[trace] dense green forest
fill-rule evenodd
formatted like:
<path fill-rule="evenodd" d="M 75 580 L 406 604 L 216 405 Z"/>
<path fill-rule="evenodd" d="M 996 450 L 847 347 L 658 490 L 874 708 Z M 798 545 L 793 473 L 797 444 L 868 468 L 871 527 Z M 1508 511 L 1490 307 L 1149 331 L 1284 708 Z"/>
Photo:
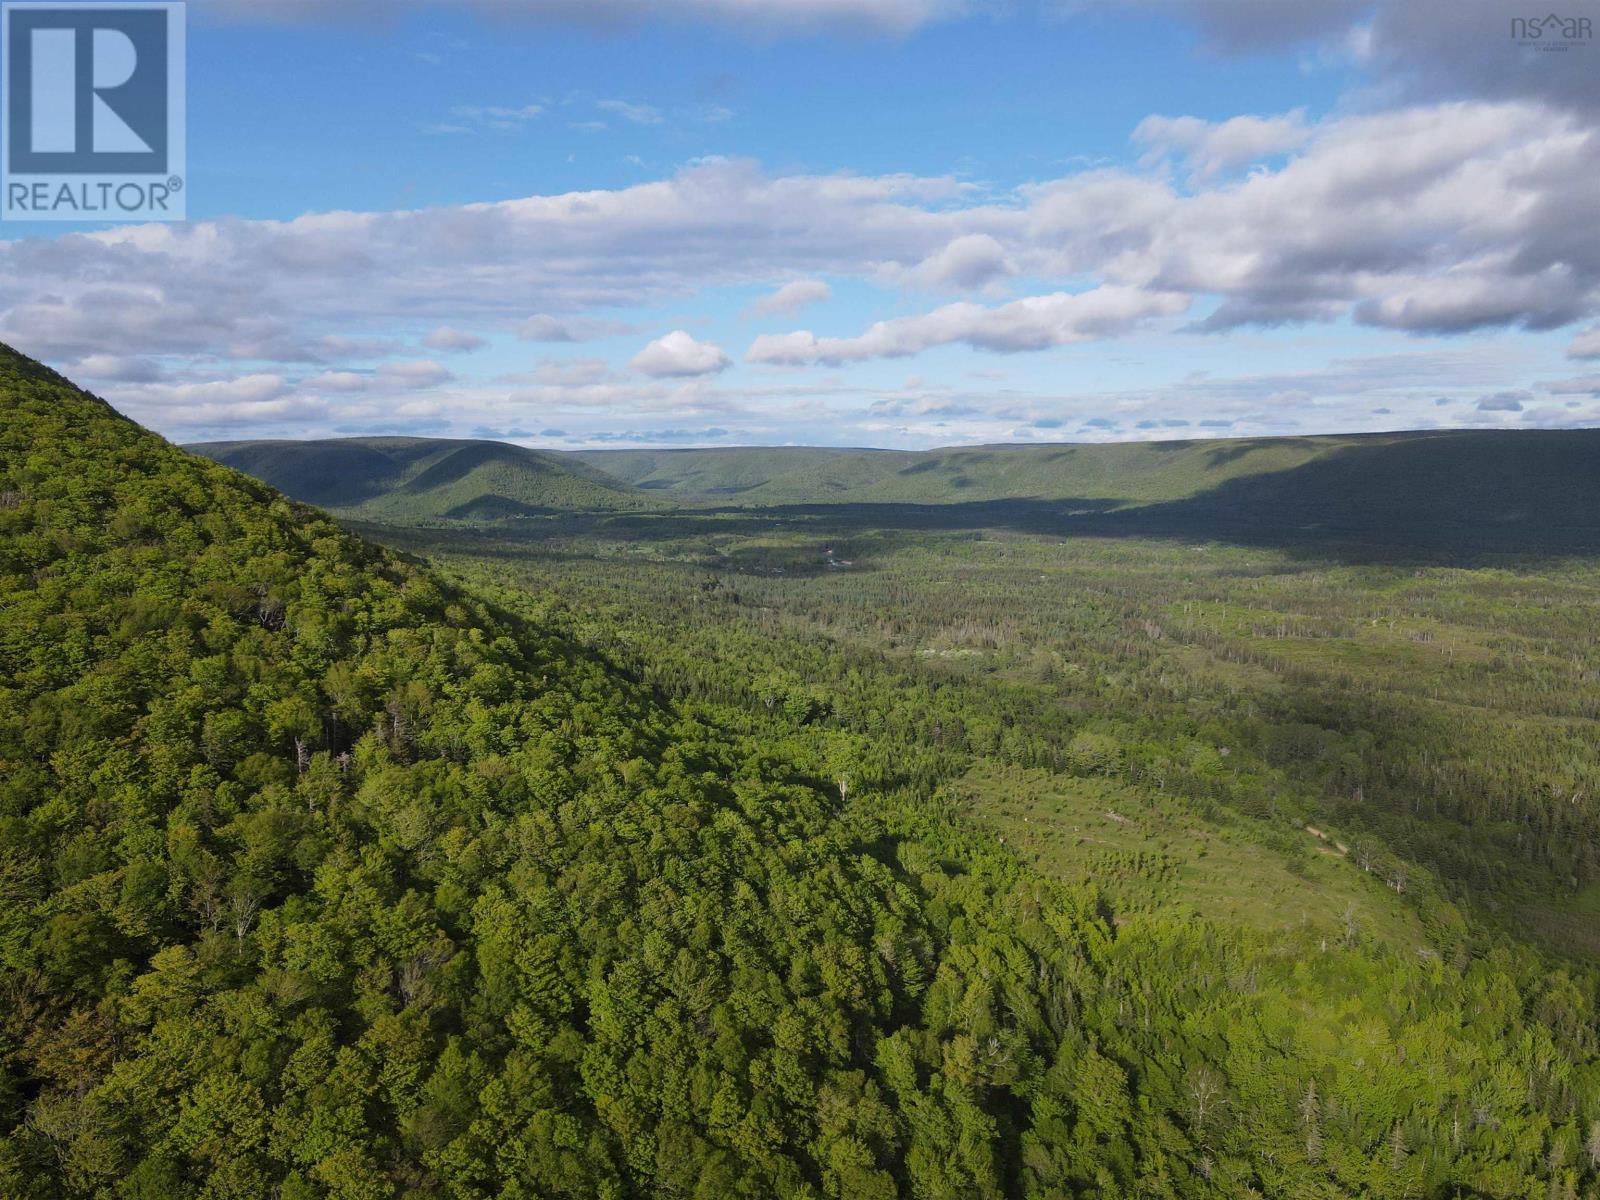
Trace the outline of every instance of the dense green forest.
<path fill-rule="evenodd" d="M 1048 511 L 960 507 L 948 517 L 866 505 L 529 512 L 409 513 L 411 524 L 346 529 L 240 473 L 168 445 L 35 363 L 0 351 L 0 1194 L 9 1197 L 883 1197 L 1600 1198 L 1600 1063 L 1596 587 L 1600 545 L 1516 557 L 1453 553 L 1459 530 L 1414 557 L 1340 537 L 1283 544 L 1238 525 L 1212 538 L 1147 525 L 1067 531 Z"/>
<path fill-rule="evenodd" d="M 735 498 L 743 504 L 830 503 L 946 503 L 1014 499 L 1099 501 L 1106 503 L 1133 504 L 1180 500 L 1235 480 L 1296 469 L 1362 451 L 1404 455 L 1425 452 L 1430 443 L 1506 445 L 1503 432 L 1452 432 L 1238 439 L 1198 438 L 1136 443 L 1016 444 L 906 451 L 806 447 L 661 450 L 583 450 L 567 455 L 639 488 L 691 499 Z"/>
<path fill-rule="evenodd" d="M 658 537 L 678 517 L 698 529 L 709 514 L 753 528 L 805 518 L 831 529 L 1010 529 L 1057 536 L 1192 538 L 1322 550 L 1331 545 L 1403 553 L 1593 552 L 1600 543 L 1600 430 L 1449 430 L 1412 433 L 1107 444 L 998 446 L 911 452 L 793 447 L 652 451 L 610 450 L 558 453 L 485 442 L 390 438 L 201 444 L 192 448 L 339 515 L 394 524 L 471 525 L 619 511 L 635 511 L 642 531 Z"/>
<path fill-rule="evenodd" d="M 550 511 L 650 507 L 646 495 L 572 456 L 536 451 L 497 442 L 394 437 L 332 439 L 318 442 L 225 442 L 201 444 L 188 448 L 269 483 L 296 498 L 336 512 L 375 519 L 427 519 L 480 520 L 524 516 Z"/>

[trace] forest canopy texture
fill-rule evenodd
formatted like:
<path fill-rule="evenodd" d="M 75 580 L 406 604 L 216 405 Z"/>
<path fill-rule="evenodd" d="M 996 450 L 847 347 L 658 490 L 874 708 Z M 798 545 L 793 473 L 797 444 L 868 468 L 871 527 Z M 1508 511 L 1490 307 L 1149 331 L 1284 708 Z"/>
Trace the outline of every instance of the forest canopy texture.
<path fill-rule="evenodd" d="M 1116 907 L 1096 885 L 1050 880 L 926 791 L 893 743 L 829 732 L 810 710 L 740 715 L 668 699 L 560 625 L 513 615 L 238 473 L 170 446 L 37 364 L 4 350 L 0 370 L 0 1190 L 5 1198 L 750 1198 L 1515 1197 L 1538 1200 L 1600 1196 L 1600 1066 L 1592 974 L 1506 940 L 1457 932 L 1421 947 L 1309 931 L 1299 938 Z M 1082 775 L 1103 773 L 1092 742 L 1079 742 Z"/>

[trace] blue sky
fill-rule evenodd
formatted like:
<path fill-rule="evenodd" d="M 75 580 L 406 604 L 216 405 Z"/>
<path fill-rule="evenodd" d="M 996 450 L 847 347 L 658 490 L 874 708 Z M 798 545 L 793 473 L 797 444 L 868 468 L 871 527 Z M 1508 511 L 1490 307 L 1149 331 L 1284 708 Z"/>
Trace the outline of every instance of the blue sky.
<path fill-rule="evenodd" d="M 1199 55 L 1193 28 L 1146 12 L 1065 20 L 979 18 L 937 23 L 903 37 L 844 31 L 790 37 L 694 24 L 643 23 L 621 29 L 510 20 L 491 22 L 442 8 L 329 27 L 218 26 L 197 5 L 192 64 L 192 155 L 206 190 L 193 198 L 199 216 L 285 217 L 332 207 L 374 209 L 480 201 L 633 184 L 706 155 L 749 156 L 777 171 L 947 174 L 1008 187 L 1098 161 L 1129 159 L 1128 133 L 1151 111 L 1223 119 L 1257 107 L 1274 112 L 1305 106 L 1324 112 L 1338 100 L 1343 73 L 1294 56 L 1250 56 L 1220 65 Z M 543 110 L 537 118 L 471 112 L 484 109 L 525 110 L 530 104 Z"/>
<path fill-rule="evenodd" d="M 190 8 L 188 223 L 133 228 L 0 223 L 0 337 L 77 378 L 150 426 L 179 440 L 383 433 L 496 436 L 535 445 L 935 444 L 1323 432 L 1447 426 L 1600 425 L 1600 249 L 1592 220 L 1600 48 L 1578 43 L 1557 54 L 1511 43 L 1501 1 L 1086 0 L 1077 4 L 940 0 L 587 0 L 322 0 L 191 0 Z"/>

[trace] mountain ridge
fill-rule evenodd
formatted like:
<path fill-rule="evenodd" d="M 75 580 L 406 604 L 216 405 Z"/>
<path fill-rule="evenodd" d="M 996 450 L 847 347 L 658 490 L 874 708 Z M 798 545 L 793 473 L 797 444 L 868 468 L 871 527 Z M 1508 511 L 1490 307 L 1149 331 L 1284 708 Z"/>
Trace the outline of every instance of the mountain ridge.
<path fill-rule="evenodd" d="M 744 504 L 828 502 L 948 502 L 1005 499 L 1061 499 L 1093 497 L 1143 503 L 1183 499 L 1234 478 L 1292 469 L 1341 451 L 1376 446 L 1413 447 L 1436 441 L 1487 441 L 1515 447 L 1521 439 L 1547 434 L 1578 439 L 1597 437 L 1592 430 L 1418 430 L 1397 432 L 1226 438 L 1180 438 L 1155 441 L 1002 443 L 909 450 L 796 447 L 736 447 L 683 450 L 584 450 L 564 452 L 655 494 L 681 495 L 686 499 L 721 499 Z"/>
<path fill-rule="evenodd" d="M 301 500 L 343 515 L 370 519 L 491 520 L 573 509 L 633 509 L 650 507 L 653 501 L 625 484 L 573 458 L 490 440 L 393 437 L 195 443 L 184 448 L 258 477 Z"/>
<path fill-rule="evenodd" d="M 799 518 L 829 516 L 847 524 L 1013 526 L 1047 532 L 1320 542 L 1338 538 L 1431 548 L 1475 546 L 1486 552 L 1538 547 L 1563 551 L 1600 547 L 1600 430 L 1461 430 L 1152 442 L 1018 444 L 911 451 L 781 447 L 676 450 L 528 451 L 501 443 L 400 439 L 214 444 L 197 448 L 330 511 L 390 525 L 434 521 L 494 524 L 522 517 L 581 513 L 713 515 L 723 511 Z M 325 465 L 330 453 L 344 466 L 339 472 Z"/>
<path fill-rule="evenodd" d="M 1388 935 L 1347 908 L 1341 924 L 1250 927 L 1161 904 L 1163 882 L 1217 838 L 1248 838 L 1250 853 L 1216 853 L 1274 868 L 1258 899 L 1289 895 L 1308 834 L 1285 821 L 1310 801 L 1203 709 L 1183 712 L 1173 743 L 1127 743 L 1075 714 L 1038 743 L 959 701 L 955 676 L 917 677 L 863 727 L 838 718 L 871 660 L 856 657 L 814 694 L 802 676 L 749 679 L 749 661 L 678 648 L 735 688 L 699 701 L 624 670 L 581 631 L 609 621 L 603 606 L 564 613 L 541 572 L 483 595 L 222 464 L 183 452 L 38 365 L 0 348 L 0 1024 L 0 1194 L 24 1200 L 277 1196 L 287 1200 L 453 1200 L 492 1195 L 899 1200 L 903 1197 L 1121 1197 L 1590 1195 L 1600 1179 L 1585 1153 L 1600 1095 L 1593 975 L 1510 943 L 1473 944 L 1456 908 L 1377 844 L 1325 865 L 1357 893 L 1384 887 L 1355 861 L 1394 872 L 1435 923 Z M 1012 838 L 1068 837 L 1082 858 L 1039 875 L 958 809 L 999 800 Z M 984 772 L 957 796 L 934 787 L 968 756 L 952 739 L 1037 758 L 1048 773 Z M 1536 807 L 1548 839 L 1591 826 L 1555 795 Z M 748 606 L 733 590 L 690 579 L 694 609 Z M 429 496 L 480 469 L 471 455 L 422 486 Z M 1054 666 L 1019 697 L 1073 686 Z M 1318 726 L 1295 724 L 1291 748 L 1316 750 Z M 1156 644 L 1111 622 L 1109 645 Z M 1108 843 L 1080 836 L 1078 811 Z"/>

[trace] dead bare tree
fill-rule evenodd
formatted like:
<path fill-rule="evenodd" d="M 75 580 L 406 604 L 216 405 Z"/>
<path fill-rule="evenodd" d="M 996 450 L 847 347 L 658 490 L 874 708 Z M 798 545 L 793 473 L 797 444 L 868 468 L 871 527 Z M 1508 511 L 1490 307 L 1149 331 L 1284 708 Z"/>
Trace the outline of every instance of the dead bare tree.
<path fill-rule="evenodd" d="M 1208 1118 L 1216 1107 L 1225 1102 L 1223 1097 L 1224 1081 L 1219 1072 L 1207 1065 L 1202 1064 L 1190 1072 L 1187 1082 L 1187 1089 L 1193 1105 L 1194 1128 L 1202 1132 Z"/>

